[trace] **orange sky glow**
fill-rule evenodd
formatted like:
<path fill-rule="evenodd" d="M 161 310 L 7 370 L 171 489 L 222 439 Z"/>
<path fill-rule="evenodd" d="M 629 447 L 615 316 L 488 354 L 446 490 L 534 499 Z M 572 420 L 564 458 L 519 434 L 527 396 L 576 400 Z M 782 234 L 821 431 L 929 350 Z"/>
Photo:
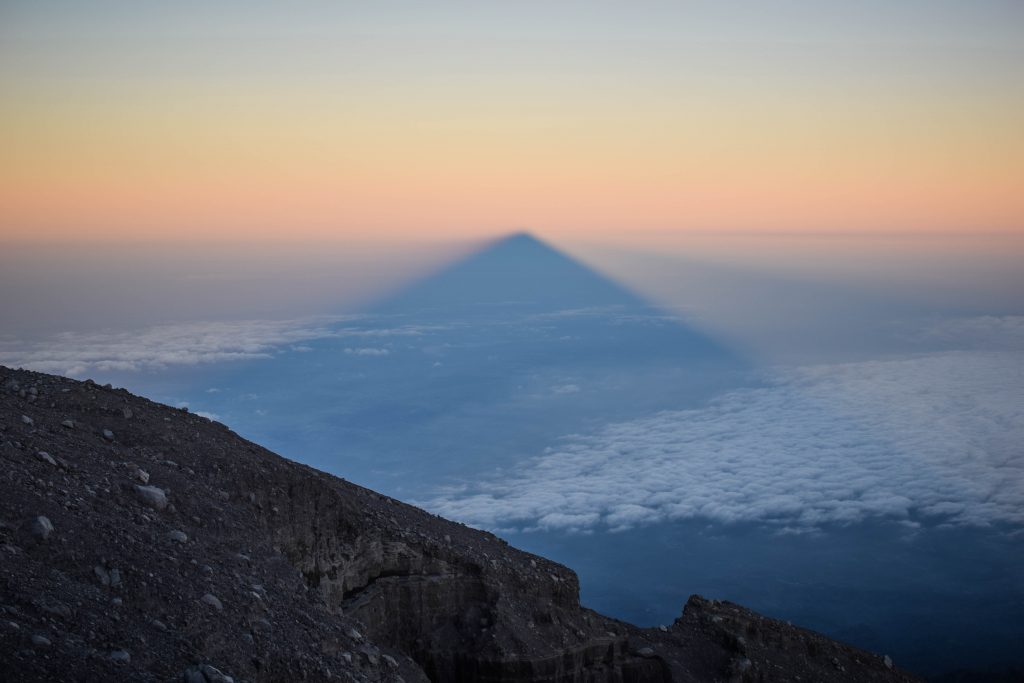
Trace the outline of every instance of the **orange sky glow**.
<path fill-rule="evenodd" d="M 63 26 L 79 40 L 81 53 L 19 70 L 34 54 L 60 52 L 58 28 L 25 10 L 5 25 L 7 68 L 0 69 L 0 236 L 11 239 L 336 238 L 484 235 L 522 226 L 553 235 L 626 235 L 651 231 L 1024 232 L 1024 85 L 1012 35 L 993 38 L 999 45 L 878 45 L 877 38 L 827 34 L 794 54 L 773 52 L 773 37 L 744 36 L 694 48 L 624 32 L 624 46 L 659 47 L 631 63 L 595 22 L 593 43 L 566 43 L 551 35 L 497 36 L 477 67 L 471 50 L 447 43 L 444 36 L 487 32 L 492 16 L 432 36 L 428 26 L 406 55 L 400 49 L 409 36 L 378 17 L 363 18 L 396 51 L 314 55 L 314 63 L 340 65 L 293 81 L 231 60 L 229 48 L 251 49 L 246 33 L 212 56 L 215 74 L 175 73 L 160 45 L 145 49 L 139 73 L 127 73 L 116 47 L 100 50 L 95 27 Z M 133 16 L 128 27 L 145 35 L 153 18 Z M 936 52 L 961 65 L 959 70 L 923 58 Z M 517 52 L 525 40 L 541 55 L 528 59 Z M 979 58 L 976 67 L 962 65 L 964 52 Z"/>

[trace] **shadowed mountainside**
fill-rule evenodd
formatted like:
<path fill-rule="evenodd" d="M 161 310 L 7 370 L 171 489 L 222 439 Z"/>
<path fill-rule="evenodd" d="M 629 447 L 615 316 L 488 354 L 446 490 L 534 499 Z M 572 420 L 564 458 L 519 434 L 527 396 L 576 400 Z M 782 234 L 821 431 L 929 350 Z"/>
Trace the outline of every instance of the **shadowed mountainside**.
<path fill-rule="evenodd" d="M 242 439 L 219 423 L 93 383 L 0 367 L 0 459 L 4 462 L 0 506 L 0 667 L 4 681 L 275 681 L 280 680 L 437 681 L 911 681 L 886 659 L 726 603 L 693 597 L 672 626 L 642 630 L 579 606 L 577 577 L 570 569 L 512 548 L 495 536 L 454 523 L 276 455 Z"/>

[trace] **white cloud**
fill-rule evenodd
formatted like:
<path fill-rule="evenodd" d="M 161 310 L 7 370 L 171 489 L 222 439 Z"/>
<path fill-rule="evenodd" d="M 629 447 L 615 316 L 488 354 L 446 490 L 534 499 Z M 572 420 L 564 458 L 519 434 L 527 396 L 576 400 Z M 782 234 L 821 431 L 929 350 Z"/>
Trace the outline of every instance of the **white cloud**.
<path fill-rule="evenodd" d="M 788 532 L 813 530 L 827 524 L 855 523 L 871 518 L 969 525 L 1004 523 L 1024 526 L 1024 354 L 1005 352 L 951 352 L 904 359 L 809 367 L 781 372 L 762 387 L 729 392 L 702 409 L 663 412 L 640 419 L 610 425 L 594 434 L 570 436 L 508 477 L 424 503 L 432 511 L 479 526 L 500 529 L 622 529 L 661 521 L 689 519 L 770 524 Z"/>
<path fill-rule="evenodd" d="M 625 308 L 620 305 L 612 305 L 608 306 L 595 306 L 567 309 L 563 309 L 547 313 L 541 313 L 530 316 L 531 318 L 541 320 L 567 318 L 596 317 L 604 317 L 614 315 L 623 310 Z"/>
<path fill-rule="evenodd" d="M 159 369 L 177 365 L 189 365 L 270 357 L 277 349 L 312 339 L 339 336 L 334 326 L 351 317 L 317 317 L 297 320 L 259 320 L 216 322 L 199 322 L 151 327 L 140 330 L 81 333 L 65 333 L 33 343 L 8 343 L 0 348 L 0 363 L 45 372 L 81 377 L 97 371 L 134 371 Z"/>
<path fill-rule="evenodd" d="M 344 328 L 337 330 L 334 336 L 341 337 L 381 337 L 404 336 L 421 336 L 426 333 L 448 329 L 448 326 L 435 325 L 431 326 L 423 325 L 404 325 L 402 326 L 387 328 Z"/>
<path fill-rule="evenodd" d="M 363 356 L 385 356 L 390 354 L 389 350 L 385 348 L 379 348 L 366 347 L 362 348 L 345 348 L 343 352 L 350 355 Z"/>
<path fill-rule="evenodd" d="M 917 339 L 926 343 L 943 345 L 961 349 L 967 348 L 982 350 L 1024 350 L 1024 316 L 1005 315 L 1007 316 L 983 316 L 947 319 L 936 322 L 917 335 Z"/>
<path fill-rule="evenodd" d="M 81 378 L 97 372 L 161 370 L 168 367 L 264 358 L 268 358 L 281 351 L 308 352 L 313 348 L 303 343 L 314 339 L 337 338 L 371 338 L 420 336 L 442 328 L 438 326 L 406 325 L 391 327 L 365 328 L 342 325 L 353 320 L 368 320 L 367 316 L 323 316 L 286 320 L 254 320 L 219 322 L 198 322 L 156 326 L 139 330 L 90 332 L 86 333 L 68 332 L 45 339 L 28 342 L 15 340 L 0 341 L 0 364 Z M 359 355 L 388 355 L 387 349 L 354 349 L 345 352 Z"/>
<path fill-rule="evenodd" d="M 529 319 L 542 321 L 546 320 L 588 318 L 604 318 L 611 325 L 661 325 L 682 323 L 683 319 L 675 315 L 670 315 L 651 306 L 649 313 L 637 313 L 634 307 L 615 306 L 598 306 L 570 309 L 565 309 L 549 313 L 533 314 Z"/>

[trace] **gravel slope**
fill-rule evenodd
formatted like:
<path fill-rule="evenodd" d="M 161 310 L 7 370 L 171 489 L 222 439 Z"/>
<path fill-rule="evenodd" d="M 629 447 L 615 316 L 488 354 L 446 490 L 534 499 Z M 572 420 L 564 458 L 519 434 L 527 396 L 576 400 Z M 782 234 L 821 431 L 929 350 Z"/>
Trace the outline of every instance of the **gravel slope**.
<path fill-rule="evenodd" d="M 412 681 L 436 680 L 495 681 L 914 681 L 883 658 L 729 604 L 692 597 L 679 620 L 666 629 L 639 629 L 580 607 L 576 574 L 563 566 L 512 548 L 495 536 L 454 523 L 283 458 L 245 440 L 218 423 L 113 388 L 0 366 L 0 679 L 14 681 L 280 681 L 303 680 Z"/>

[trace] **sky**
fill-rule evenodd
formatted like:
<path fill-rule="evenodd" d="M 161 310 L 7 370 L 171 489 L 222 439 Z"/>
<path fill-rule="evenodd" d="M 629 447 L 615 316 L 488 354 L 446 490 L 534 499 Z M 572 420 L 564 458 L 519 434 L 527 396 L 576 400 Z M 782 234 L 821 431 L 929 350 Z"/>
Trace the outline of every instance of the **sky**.
<path fill-rule="evenodd" d="M 843 2 L 288 3 L 43 2 L 4 2 L 0 14 L 0 238 L 36 242 L 174 240 L 226 241 L 481 238 L 522 226 L 560 239 L 594 238 L 638 243 L 680 232 L 1024 233 L 1024 125 L 1024 6 L 1017 2 L 932 0 Z"/>

